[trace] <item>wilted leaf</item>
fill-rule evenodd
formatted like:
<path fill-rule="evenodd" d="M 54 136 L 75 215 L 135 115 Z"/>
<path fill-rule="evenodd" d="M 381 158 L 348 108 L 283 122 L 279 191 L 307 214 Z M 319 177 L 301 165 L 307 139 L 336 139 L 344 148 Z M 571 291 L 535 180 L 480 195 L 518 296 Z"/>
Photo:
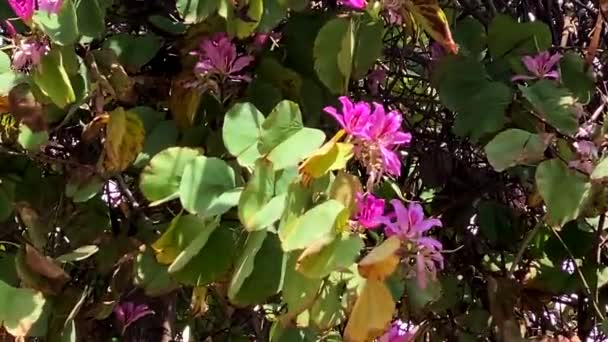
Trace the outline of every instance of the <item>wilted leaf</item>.
<path fill-rule="evenodd" d="M 61 288 L 70 278 L 68 274 L 50 258 L 42 254 L 34 247 L 26 243 L 25 248 L 25 261 L 27 265 L 31 270 L 55 283 L 57 288 Z"/>
<path fill-rule="evenodd" d="M 371 279 L 383 281 L 394 272 L 399 262 L 399 258 L 396 253 L 401 246 L 401 242 L 397 236 L 391 236 L 381 244 L 375 248 L 359 262 L 358 266 L 359 274 L 366 279 Z"/>
<path fill-rule="evenodd" d="M 105 155 L 103 165 L 105 171 L 111 173 L 124 171 L 135 159 L 142 150 L 145 137 L 145 132 L 143 124 L 138 115 L 120 107 L 111 112 L 109 122 L 106 129 L 106 138 L 104 148 Z"/>
<path fill-rule="evenodd" d="M 192 127 L 195 117 L 201 101 L 201 92 L 194 88 L 189 88 L 185 86 L 188 75 L 183 73 L 172 81 L 171 90 L 169 101 L 169 109 L 178 127 L 182 130 Z"/>
<path fill-rule="evenodd" d="M 372 340 L 382 334 L 388 327 L 392 318 L 395 307 L 395 303 L 391 294 L 384 282 L 375 279 L 366 280 L 350 314 L 348 322 L 344 332 L 344 342 L 364 342 Z"/>
<path fill-rule="evenodd" d="M 448 51 L 454 54 L 458 53 L 458 47 L 452 37 L 447 18 L 440 6 L 437 0 L 408 0 L 404 2 L 405 7 L 413 16 L 417 24 L 419 24 L 430 36 L 444 47 Z"/>

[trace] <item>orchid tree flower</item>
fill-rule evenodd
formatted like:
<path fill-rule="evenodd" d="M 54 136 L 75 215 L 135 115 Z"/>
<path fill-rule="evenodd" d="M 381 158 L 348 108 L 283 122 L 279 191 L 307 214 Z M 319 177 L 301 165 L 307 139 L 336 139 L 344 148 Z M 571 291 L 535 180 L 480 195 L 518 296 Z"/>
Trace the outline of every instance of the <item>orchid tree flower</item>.
<path fill-rule="evenodd" d="M 406 323 L 399 319 L 397 319 L 391 323 L 390 327 L 381 337 L 377 339 L 377 342 L 414 342 L 416 327 L 412 327 L 411 324 Z"/>
<path fill-rule="evenodd" d="M 345 6 L 352 8 L 352 9 L 361 10 L 365 9 L 367 5 L 367 1 L 365 0 L 343 0 L 339 2 Z"/>
<path fill-rule="evenodd" d="M 547 51 L 539 53 L 535 56 L 526 56 L 522 57 L 522 62 L 530 74 L 526 75 L 522 74 L 511 77 L 512 81 L 542 79 L 550 79 L 555 80 L 559 79 L 559 74 L 555 67 L 562 57 L 561 54 L 557 53 L 552 55 Z"/>
<path fill-rule="evenodd" d="M 357 213 L 355 218 L 362 227 L 369 229 L 378 228 L 385 220 L 384 215 L 384 210 L 385 202 L 383 199 L 377 198 L 370 193 L 356 193 Z"/>
<path fill-rule="evenodd" d="M 129 326 L 130 326 L 142 318 L 149 315 L 154 314 L 154 311 L 149 309 L 149 307 L 145 304 L 140 304 L 138 305 L 133 302 L 127 301 L 119 304 L 115 306 L 113 311 L 115 315 L 118 322 L 121 326 L 123 336 Z"/>
<path fill-rule="evenodd" d="M 197 56 L 199 59 L 194 68 L 195 74 L 201 79 L 205 79 L 216 76 L 222 80 L 245 81 L 249 81 L 252 79 L 242 71 L 253 62 L 254 58 L 251 56 L 238 54 L 236 46 L 226 33 L 221 32 L 215 34 L 209 38 L 202 40 L 197 51 L 191 52 L 191 55 Z"/>

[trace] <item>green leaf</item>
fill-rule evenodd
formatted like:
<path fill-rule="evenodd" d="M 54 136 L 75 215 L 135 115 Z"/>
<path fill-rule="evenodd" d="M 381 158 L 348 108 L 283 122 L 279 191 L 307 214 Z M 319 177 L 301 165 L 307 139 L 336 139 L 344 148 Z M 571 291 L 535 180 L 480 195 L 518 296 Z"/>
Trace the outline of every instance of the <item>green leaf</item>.
<path fill-rule="evenodd" d="M 77 21 L 77 13 L 72 0 L 64 0 L 60 10 L 57 14 L 44 11 L 36 11 L 32 19 L 42 30 L 45 33 L 56 43 L 62 45 L 69 45 L 75 43 L 79 36 Z"/>
<path fill-rule="evenodd" d="M 422 309 L 426 306 L 433 302 L 438 300 L 441 295 L 441 283 L 437 280 L 434 281 L 430 280 L 427 284 L 426 288 L 423 289 L 419 287 L 415 278 L 411 278 L 406 280 L 405 281 L 405 286 L 407 297 L 407 302 L 414 310 L 418 311 Z"/>
<path fill-rule="evenodd" d="M 273 30 L 287 15 L 287 7 L 282 5 L 280 0 L 274 0 L 272 1 L 265 1 L 264 4 L 263 14 L 260 22 L 257 28 L 257 32 L 269 32 Z"/>
<path fill-rule="evenodd" d="M 257 147 L 259 139 L 261 135 L 261 127 L 265 117 L 250 103 L 240 103 L 233 106 L 226 114 L 224 121 L 222 132 L 222 137 L 227 150 L 233 155 L 237 157 L 239 164 L 243 166 L 252 166 L 255 161 L 259 158 L 260 154 Z"/>
<path fill-rule="evenodd" d="M 232 233 L 227 227 L 220 227 L 214 230 L 205 246 L 179 271 L 173 273 L 173 277 L 178 281 L 183 284 L 194 286 L 203 286 L 219 280 L 228 272 L 234 261 L 237 245 Z"/>
<path fill-rule="evenodd" d="M 542 136 L 537 134 L 533 134 L 520 129 L 509 129 L 500 133 L 484 147 L 489 162 L 496 171 L 501 172 L 511 167 L 518 165 L 529 165 L 544 159 L 544 152 L 551 140 L 553 136 Z"/>
<path fill-rule="evenodd" d="M 589 103 L 594 90 L 595 82 L 593 75 L 589 72 L 585 71 L 586 62 L 579 54 L 572 52 L 566 52 L 562 57 L 560 61 L 560 74 L 561 80 L 565 87 L 569 89 L 579 103 L 585 104 Z"/>
<path fill-rule="evenodd" d="M 93 255 L 99 251 L 99 247 L 95 245 L 85 245 L 87 246 L 82 246 L 66 254 L 60 256 L 56 258 L 56 262 L 64 263 L 84 260 L 88 258 Z"/>
<path fill-rule="evenodd" d="M 554 82 L 542 79 L 538 81 L 531 86 L 527 87 L 520 85 L 519 88 L 523 95 L 532 105 L 537 113 L 546 119 L 548 123 L 555 127 L 563 134 L 572 134 L 576 133 L 578 126 L 578 122 L 576 114 L 574 110 L 575 101 L 571 94 L 564 88 L 560 87 Z"/>
<path fill-rule="evenodd" d="M 245 227 L 249 231 L 262 229 L 280 218 L 282 210 L 279 208 L 273 208 L 269 211 L 263 209 L 268 206 L 274 195 L 275 174 L 272 162 L 265 159 L 259 159 L 256 163 L 255 169 L 239 200 L 238 211 L 239 218 Z M 270 215 L 270 220 L 266 219 Z"/>
<path fill-rule="evenodd" d="M 104 183 L 105 183 L 103 179 L 99 177 L 92 177 L 89 179 L 87 179 L 83 182 L 80 180 L 73 178 L 69 179 L 66 185 L 65 192 L 66 196 L 72 198 L 72 201 L 76 203 L 85 202 L 95 197 L 103 188 Z"/>
<path fill-rule="evenodd" d="M 235 269 L 230 282 L 228 290 L 228 298 L 234 298 L 240 290 L 245 281 L 251 274 L 253 272 L 256 255 L 261 248 L 268 234 L 267 230 L 260 230 L 258 231 L 250 232 L 248 235 L 241 253 L 235 265 Z"/>
<path fill-rule="evenodd" d="M 353 21 L 349 19 L 347 29 L 341 41 L 341 47 L 338 54 L 338 67 L 340 71 L 344 77 L 344 89 L 348 89 L 348 83 L 350 79 L 352 71 L 353 65 L 353 58 L 355 46 L 355 29 Z"/>
<path fill-rule="evenodd" d="M 330 281 L 327 281 L 321 290 L 317 300 L 311 308 L 311 318 L 317 327 L 321 330 L 327 330 L 342 323 L 345 319 L 346 316 L 342 305 L 341 298 L 342 293 L 341 284 L 336 284 Z"/>
<path fill-rule="evenodd" d="M 479 61 L 482 56 L 482 52 L 486 49 L 487 43 L 487 39 L 486 30 L 483 24 L 476 19 L 470 16 L 464 18 L 457 21 L 454 30 L 454 39 L 459 46 L 459 54 L 472 57 Z"/>
<path fill-rule="evenodd" d="M 323 280 L 322 278 L 312 279 L 301 274 L 300 272 L 296 271 L 296 265 L 298 258 L 298 253 L 291 253 L 288 258 L 284 284 L 282 293 L 283 297 L 283 301 L 287 303 L 289 317 L 294 317 L 309 307 L 313 304 L 320 287 Z"/>
<path fill-rule="evenodd" d="M 332 272 L 352 265 L 355 260 L 364 246 L 362 239 L 357 235 L 344 235 L 326 244 L 319 245 L 318 243 L 312 245 L 303 252 L 298 261 L 297 270 L 306 276 L 312 278 L 322 278 L 328 275 Z"/>
<path fill-rule="evenodd" d="M 157 36 L 153 34 L 148 34 L 141 36 L 136 36 L 125 33 L 121 33 L 116 35 L 112 36 L 105 40 L 103 47 L 113 50 L 123 65 L 136 70 L 146 64 L 154 57 L 161 47 L 161 39 Z"/>
<path fill-rule="evenodd" d="M 178 137 L 178 130 L 174 120 L 165 120 L 155 125 L 153 130 L 150 131 L 146 129 L 146 132 L 150 132 L 146 137 L 142 152 L 138 156 L 133 164 L 136 167 L 142 167 L 148 163 L 152 157 L 161 151 L 172 146 L 176 145 Z"/>
<path fill-rule="evenodd" d="M 526 54 L 534 54 L 538 52 L 546 50 L 552 46 L 552 35 L 548 26 L 543 21 L 536 21 L 524 23 L 518 23 L 510 15 L 497 15 L 490 24 L 488 31 L 488 45 L 491 56 L 495 59 L 503 58 L 509 55 L 515 55 L 520 56 Z"/>
<path fill-rule="evenodd" d="M 589 196 L 591 187 L 583 175 L 573 170 L 569 169 L 567 165 L 558 159 L 553 159 L 542 162 L 538 167 L 536 173 L 536 183 L 539 191 L 548 209 L 548 213 L 551 224 L 563 225 L 569 221 L 576 219 Z"/>
<path fill-rule="evenodd" d="M 593 171 L 591 175 L 591 179 L 597 181 L 603 181 L 607 179 L 608 179 L 608 158 L 603 158 L 596 166 Z"/>
<path fill-rule="evenodd" d="M 209 16 L 217 10 L 218 6 L 218 0 L 177 0 L 177 9 L 180 15 L 184 20 L 185 24 L 194 24 L 202 22 Z"/>
<path fill-rule="evenodd" d="M 105 32 L 105 7 L 101 6 L 98 0 L 77 0 L 75 4 L 77 17 L 78 30 L 83 37 L 92 40 L 100 37 Z"/>
<path fill-rule="evenodd" d="M 247 11 L 245 12 L 246 18 L 240 18 L 235 16 L 229 23 L 228 27 L 230 32 L 234 34 L 237 38 L 242 39 L 246 38 L 251 35 L 259 24 L 262 18 L 263 12 L 264 7 L 263 0 L 250 0 L 247 4 Z"/>
<path fill-rule="evenodd" d="M 275 234 L 269 234 L 263 242 L 261 247 L 255 256 L 253 270 L 243 283 L 238 292 L 231 296 L 229 291 L 229 298 L 231 302 L 239 306 L 252 305 L 262 302 L 267 298 L 277 293 L 282 289 L 286 268 L 287 257 L 281 249 L 280 242 Z"/>
<path fill-rule="evenodd" d="M 352 31 L 350 19 L 339 18 L 328 21 L 321 29 L 315 40 L 313 52 L 314 60 L 314 68 L 319 78 L 328 89 L 336 94 L 344 93 L 349 80 L 350 72 L 346 75 L 341 69 L 345 67 L 345 63 L 350 57 L 352 60 L 352 53 L 349 54 L 349 43 L 351 39 Z"/>
<path fill-rule="evenodd" d="M 220 159 L 202 156 L 198 156 L 184 168 L 183 176 L 180 183 L 179 192 L 180 199 L 185 209 L 191 212 L 204 216 L 211 216 L 223 214 L 235 204 L 232 200 L 232 196 L 222 197 L 223 194 L 235 188 L 235 177 L 234 170 L 227 163 Z"/>
<path fill-rule="evenodd" d="M 32 74 L 32 78 L 43 94 L 49 97 L 58 107 L 63 108 L 77 99 L 68 74 L 65 67 L 62 53 L 58 47 L 54 47 L 47 55 L 43 56 L 39 65 L 34 70 Z"/>
<path fill-rule="evenodd" d="M 18 143 L 25 149 L 31 151 L 36 151 L 40 149 L 41 145 L 45 144 L 49 140 L 49 136 L 47 131 L 33 132 L 28 126 L 24 124 L 20 124 L 19 129 Z"/>
<path fill-rule="evenodd" d="M 179 197 L 180 184 L 182 180 L 182 176 L 187 165 L 200 155 L 199 151 L 190 148 L 172 147 L 158 153 L 151 159 L 149 164 L 145 167 L 141 173 L 139 187 L 145 197 L 152 202 L 150 205 L 157 205 Z"/>
<path fill-rule="evenodd" d="M 455 57 L 450 56 L 443 59 L 439 65 L 435 75 L 435 81 L 437 85 L 441 102 L 449 109 L 457 112 L 456 121 L 453 128 L 454 133 L 463 136 L 469 136 L 476 141 L 486 134 L 492 133 L 501 129 L 507 120 L 505 114 L 506 109 L 512 100 L 512 90 L 503 83 L 488 81 L 489 77 L 482 64 L 473 58 Z"/>
<path fill-rule="evenodd" d="M 47 303 L 42 293 L 30 289 L 16 288 L 10 286 L 4 282 L 0 280 L 0 322 L 3 322 L 3 328 L 12 335 L 17 336 L 44 336 L 46 333 L 46 327 L 48 323 L 49 311 L 44 309 Z"/>
<path fill-rule="evenodd" d="M 338 216 L 346 210 L 343 204 L 335 200 L 329 200 L 316 206 L 309 210 L 301 216 L 290 223 L 282 225 L 279 230 L 279 236 L 282 242 L 283 250 L 288 251 L 306 248 L 315 241 L 337 234 L 334 226 Z"/>
<path fill-rule="evenodd" d="M 143 289 L 148 296 L 158 296 L 172 291 L 177 285 L 171 278 L 167 270 L 167 267 L 158 263 L 152 254 L 149 249 L 142 253 L 137 255 L 135 265 L 134 285 Z"/>
<path fill-rule="evenodd" d="M 0 95 L 7 95 L 12 88 L 19 83 L 20 78 L 21 78 L 18 74 L 14 72 L 11 66 L 11 59 L 4 51 L 0 51 Z"/>
<path fill-rule="evenodd" d="M 213 220 L 206 220 L 203 225 L 199 229 L 199 231 L 195 238 L 191 240 L 185 248 L 181 250 L 175 259 L 171 264 L 168 269 L 168 273 L 174 273 L 179 271 L 183 269 L 200 251 L 204 247 L 208 240 L 210 236 L 215 230 L 220 222 L 217 218 Z"/>
<path fill-rule="evenodd" d="M 161 30 L 174 35 L 178 35 L 182 34 L 186 32 L 187 27 L 184 23 L 180 22 L 174 21 L 164 16 L 158 15 L 151 15 L 148 19 L 149 22 L 157 28 Z"/>
<path fill-rule="evenodd" d="M 353 69 L 353 77 L 357 79 L 363 77 L 367 72 L 375 63 L 377 59 L 381 57 L 383 45 L 383 40 L 384 26 L 381 21 L 372 20 L 369 16 L 365 16 L 364 19 L 359 22 L 356 32 L 355 41 L 354 57 L 352 65 Z"/>

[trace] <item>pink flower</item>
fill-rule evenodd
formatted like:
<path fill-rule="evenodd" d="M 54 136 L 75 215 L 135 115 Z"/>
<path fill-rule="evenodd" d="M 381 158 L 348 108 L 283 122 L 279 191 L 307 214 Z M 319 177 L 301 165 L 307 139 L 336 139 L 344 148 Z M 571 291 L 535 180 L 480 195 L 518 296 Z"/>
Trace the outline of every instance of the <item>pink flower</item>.
<path fill-rule="evenodd" d="M 559 78 L 559 74 L 554 68 L 562 56 L 558 53 L 551 55 L 547 50 L 533 57 L 531 56 L 524 56 L 521 60 L 531 75 L 517 75 L 511 78 L 511 81 L 540 79 L 552 79 L 554 80 Z"/>
<path fill-rule="evenodd" d="M 325 107 L 324 111 L 334 117 L 342 127 L 346 133 L 356 137 L 360 137 L 365 134 L 365 132 L 369 125 L 370 113 L 371 112 L 370 107 L 367 103 L 361 102 L 353 103 L 347 96 L 342 96 L 338 99 L 342 104 L 342 113 L 337 112 L 336 108 L 329 106 Z"/>
<path fill-rule="evenodd" d="M 412 342 L 415 336 L 415 332 L 416 328 L 412 329 L 410 324 L 404 322 L 398 319 L 398 320 L 393 321 L 389 330 L 376 341 L 379 342 Z"/>
<path fill-rule="evenodd" d="M 432 238 L 426 237 L 422 237 L 417 240 L 416 267 L 416 278 L 418 286 L 423 289 L 428 285 L 428 275 L 434 280 L 436 280 L 437 269 L 443 269 L 444 265 L 444 259 L 441 253 L 442 248 L 442 244 L 438 241 Z"/>
<path fill-rule="evenodd" d="M 413 241 L 421 239 L 423 234 L 424 233 L 432 228 L 437 226 L 441 227 L 442 223 L 439 219 L 433 218 L 425 219 L 422 207 L 417 202 L 411 202 L 407 208 L 403 204 L 400 200 L 395 199 L 390 202 L 393 207 L 394 212 L 387 217 L 391 218 L 385 222 L 385 232 L 387 236 L 397 235 L 402 241 L 411 240 Z M 393 217 L 395 221 L 392 220 Z"/>
<path fill-rule="evenodd" d="M 50 49 L 46 42 L 40 41 L 33 37 L 29 37 L 31 38 L 26 38 L 19 41 L 15 50 L 12 57 L 12 65 L 14 69 L 19 70 L 24 68 L 28 66 L 36 66 L 40 63 L 41 59 Z"/>
<path fill-rule="evenodd" d="M 148 306 L 145 304 L 136 305 L 135 303 L 131 302 L 122 302 L 114 307 L 114 313 L 118 322 L 122 328 L 123 335 L 128 327 L 140 319 L 146 316 L 154 313 L 154 311 L 150 310 Z"/>
<path fill-rule="evenodd" d="M 16 30 L 14 26 L 9 20 L 6 20 L 2 22 L 2 27 L 1 25 L 3 32 L 8 36 L 6 37 L 14 38 L 17 34 Z"/>
<path fill-rule="evenodd" d="M 63 4 L 63 0 L 39 0 L 38 3 L 38 9 L 42 11 L 45 11 L 49 13 L 58 13 L 60 10 Z"/>
<path fill-rule="evenodd" d="M 32 18 L 34 11 L 35 0 L 8 0 L 9 4 L 17 16 L 18 16 L 24 21 L 28 21 Z"/>
<path fill-rule="evenodd" d="M 341 4 L 354 9 L 360 10 L 365 9 L 367 5 L 367 1 L 365 0 L 343 0 L 339 2 L 341 3 Z"/>
<path fill-rule="evenodd" d="M 357 193 L 356 195 L 357 207 L 358 211 L 355 218 L 357 219 L 360 225 L 366 228 L 370 229 L 378 227 L 383 221 L 384 207 L 385 201 L 376 197 L 370 193 Z"/>
<path fill-rule="evenodd" d="M 194 70 L 198 77 L 205 79 L 209 77 L 217 76 L 224 79 L 249 81 L 250 77 L 242 74 L 244 68 L 250 65 L 254 59 L 250 56 L 238 56 L 236 46 L 228 36 L 224 33 L 215 33 L 212 37 L 205 39 L 200 43 L 199 50 L 191 53 L 191 54 L 199 57 L 199 60 L 196 64 Z"/>

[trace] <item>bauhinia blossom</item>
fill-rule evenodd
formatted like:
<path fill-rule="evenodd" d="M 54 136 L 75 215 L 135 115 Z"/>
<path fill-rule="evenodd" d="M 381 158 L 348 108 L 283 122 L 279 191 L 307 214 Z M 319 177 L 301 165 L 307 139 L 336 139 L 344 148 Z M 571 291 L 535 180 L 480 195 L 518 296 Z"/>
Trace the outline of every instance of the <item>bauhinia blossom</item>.
<path fill-rule="evenodd" d="M 392 322 L 391 326 L 387 332 L 377 339 L 377 342 L 412 342 L 415 336 L 415 330 L 417 329 L 411 327 L 410 324 L 404 322 L 398 319 Z"/>
<path fill-rule="evenodd" d="M 415 271 L 417 284 L 421 288 L 426 288 L 429 276 L 434 280 L 436 280 L 437 269 L 443 269 L 444 265 L 444 260 L 441 253 L 442 249 L 442 244 L 438 241 L 429 237 L 422 237 L 417 240 L 417 252 L 415 257 L 416 261 L 416 269 Z"/>
<path fill-rule="evenodd" d="M 373 195 L 369 193 L 364 194 L 360 193 L 356 194 L 357 209 L 357 213 L 355 217 L 359 224 L 364 227 L 369 229 L 378 227 L 384 220 L 384 212 L 385 200 L 377 198 Z"/>
<path fill-rule="evenodd" d="M 349 136 L 349 140 L 355 145 L 354 149 L 356 158 L 365 166 L 370 176 L 371 183 L 375 182 L 384 173 L 394 176 L 399 176 L 401 171 L 401 162 L 396 151 L 398 147 L 409 144 L 411 140 L 411 134 L 403 132 L 401 128 L 402 118 L 400 113 L 396 111 L 386 112 L 380 104 L 374 103 L 373 113 L 370 105 L 365 102 L 354 102 L 344 96 L 339 99 L 342 104 L 342 113 L 333 107 L 327 107 L 323 110 L 335 118 Z"/>
<path fill-rule="evenodd" d="M 534 56 L 525 56 L 521 59 L 524 65 L 530 74 L 531 75 L 522 75 L 524 74 L 517 75 L 511 78 L 512 81 L 542 79 L 551 79 L 555 80 L 559 78 L 559 74 L 555 68 L 562 56 L 558 53 L 551 55 L 547 50 Z"/>
<path fill-rule="evenodd" d="M 198 78 L 203 79 L 207 79 L 210 77 L 216 77 L 222 80 L 238 80 L 249 81 L 250 77 L 244 74 L 243 70 L 253 62 L 253 56 L 239 55 L 237 52 L 236 46 L 228 36 L 224 33 L 215 33 L 212 37 L 205 39 L 201 42 L 198 50 L 191 53 L 193 55 L 198 56 L 199 59 L 195 66 L 194 71 Z"/>
<path fill-rule="evenodd" d="M 389 236 L 397 235 L 402 240 L 416 240 L 422 237 L 424 233 L 434 227 L 441 227 L 442 223 L 439 219 L 433 218 L 425 218 L 423 209 L 421 205 L 415 202 L 411 202 L 407 208 L 403 204 L 400 200 L 395 199 L 390 202 L 394 210 L 389 221 L 386 222 L 385 233 Z"/>
<path fill-rule="evenodd" d="M 121 326 L 123 335 L 128 327 L 140 319 L 148 315 L 154 314 L 154 311 L 150 310 L 146 304 L 140 304 L 138 305 L 132 302 L 122 302 L 114 307 L 114 313 L 118 322 Z"/>
<path fill-rule="evenodd" d="M 16 47 L 12 56 L 12 65 L 14 69 L 19 70 L 29 66 L 34 67 L 40 63 L 42 57 L 50 51 L 49 45 L 44 41 L 42 41 L 35 37 L 27 37 L 29 38 L 24 38 L 16 42 Z"/>
<path fill-rule="evenodd" d="M 8 0 L 9 4 L 17 16 L 19 17 L 24 21 L 28 21 L 32 18 L 37 2 L 38 10 L 43 11 L 50 13 L 58 13 L 63 5 L 63 0 Z"/>
<path fill-rule="evenodd" d="M 58 13 L 60 10 L 63 4 L 63 0 L 38 0 L 38 9 L 41 11 L 45 11 L 49 13 Z"/>

